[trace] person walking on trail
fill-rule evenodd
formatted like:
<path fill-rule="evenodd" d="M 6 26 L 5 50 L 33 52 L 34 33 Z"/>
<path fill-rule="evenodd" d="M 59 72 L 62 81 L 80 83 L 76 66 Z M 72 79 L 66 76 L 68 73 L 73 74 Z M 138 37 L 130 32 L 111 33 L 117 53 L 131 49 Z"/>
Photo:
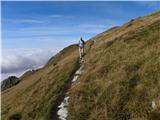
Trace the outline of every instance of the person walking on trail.
<path fill-rule="evenodd" d="M 85 42 L 82 38 L 82 36 L 79 41 L 79 50 L 80 58 L 81 60 L 84 55 L 84 50 Z"/>

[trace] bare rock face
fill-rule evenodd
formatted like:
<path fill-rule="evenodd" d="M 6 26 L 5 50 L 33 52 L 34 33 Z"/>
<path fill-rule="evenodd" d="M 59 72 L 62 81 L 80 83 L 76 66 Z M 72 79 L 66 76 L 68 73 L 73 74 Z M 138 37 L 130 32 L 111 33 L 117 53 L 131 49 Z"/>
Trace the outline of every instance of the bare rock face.
<path fill-rule="evenodd" d="M 21 81 L 15 76 L 9 76 L 8 78 L 2 81 L 1 86 L 1 91 L 3 91 L 19 83 Z"/>

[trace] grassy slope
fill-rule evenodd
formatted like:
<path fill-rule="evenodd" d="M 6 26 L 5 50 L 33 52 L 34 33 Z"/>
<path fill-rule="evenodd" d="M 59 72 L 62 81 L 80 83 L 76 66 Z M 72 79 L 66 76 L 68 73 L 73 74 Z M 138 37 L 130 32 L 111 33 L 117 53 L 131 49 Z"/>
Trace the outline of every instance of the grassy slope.
<path fill-rule="evenodd" d="M 2 92 L 2 119 L 4 120 L 8 120 L 9 117 L 13 116 L 17 116 L 21 115 L 23 120 L 45 120 L 49 119 L 52 108 L 56 103 L 57 98 L 61 95 L 63 89 L 68 79 L 76 68 L 77 66 L 78 51 L 77 46 L 71 46 L 66 48 L 55 58 L 50 59 L 48 63 L 41 69 L 30 72 L 28 72 L 21 77 L 21 82 L 17 85 Z"/>
<path fill-rule="evenodd" d="M 85 64 L 85 68 L 84 75 L 80 77 L 80 82 L 75 87 L 71 89 L 70 94 L 69 120 L 126 120 L 130 119 L 139 120 L 144 120 L 152 118 L 154 120 L 159 119 L 155 117 L 156 115 L 160 116 L 160 95 L 159 97 L 160 89 L 160 11 L 153 14 L 136 19 L 129 22 L 120 27 L 112 29 L 101 34 L 88 41 L 93 44 L 91 48 L 85 57 L 86 61 Z M 155 101 L 157 108 L 153 109 L 152 106 L 152 101 Z"/>

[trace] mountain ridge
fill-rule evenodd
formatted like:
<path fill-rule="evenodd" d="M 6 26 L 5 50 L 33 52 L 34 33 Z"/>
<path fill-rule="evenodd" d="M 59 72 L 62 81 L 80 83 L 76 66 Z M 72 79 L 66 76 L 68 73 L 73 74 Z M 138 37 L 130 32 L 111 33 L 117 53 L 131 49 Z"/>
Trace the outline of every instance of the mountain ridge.
<path fill-rule="evenodd" d="M 132 20 L 131 21 L 116 29 L 100 34 L 92 39 L 94 42 L 94 47 L 88 52 L 86 56 L 85 71 L 84 75 L 79 79 L 80 83 L 75 88 L 70 91 L 69 114 L 69 120 L 85 120 L 83 119 L 92 120 L 104 120 L 108 119 L 115 120 L 127 120 L 131 119 L 136 120 L 159 120 L 160 113 L 159 94 L 159 80 L 160 60 L 158 56 L 160 55 L 159 51 L 160 39 L 160 13 L 159 11 L 152 14 Z M 156 105 L 156 109 L 152 106 Z"/>
<path fill-rule="evenodd" d="M 103 120 L 107 119 L 116 120 L 124 120 L 131 119 L 136 120 L 157 119 L 156 115 L 159 115 L 159 99 L 157 94 L 159 90 L 160 83 L 158 82 L 159 76 L 158 70 L 160 70 L 159 65 L 159 60 L 157 56 L 160 55 L 159 50 L 160 38 L 159 40 L 160 15 L 160 11 L 158 11 L 149 15 L 135 19 L 119 27 L 114 27 L 105 32 L 101 33 L 87 41 L 86 46 L 86 51 L 84 67 L 84 75 L 79 78 L 78 82 L 82 81 L 69 91 L 70 96 L 69 105 L 69 113 L 68 120 L 82 120 L 86 119 L 91 120 Z M 20 116 L 19 119 L 26 120 L 49 120 L 53 109 L 56 104 L 59 97 L 63 94 L 63 90 L 68 82 L 71 76 L 77 68 L 79 59 L 78 56 L 78 45 L 72 45 L 62 50 L 59 54 L 58 54 L 50 59 L 43 68 L 37 70 L 32 73 L 26 74 L 20 79 L 22 79 L 20 83 L 2 92 L 2 118 L 5 120 L 12 119 L 17 116 Z M 157 108 L 154 110 L 152 107 L 152 101 L 156 104 Z M 153 78 L 154 83 L 150 82 Z M 147 91 L 147 89 L 151 89 L 151 91 Z M 143 99 L 139 96 L 145 97 Z M 141 103 L 142 99 L 144 103 Z M 139 106 L 135 105 L 139 103 Z"/>

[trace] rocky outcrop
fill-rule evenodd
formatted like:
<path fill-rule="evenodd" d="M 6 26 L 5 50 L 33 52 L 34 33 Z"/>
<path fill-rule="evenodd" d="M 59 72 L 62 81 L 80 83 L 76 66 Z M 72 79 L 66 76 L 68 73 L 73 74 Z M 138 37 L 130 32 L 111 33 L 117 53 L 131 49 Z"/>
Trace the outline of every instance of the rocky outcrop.
<path fill-rule="evenodd" d="M 20 81 L 16 76 L 11 76 L 6 79 L 2 81 L 1 86 L 1 91 L 3 91 L 13 86 L 18 84 Z"/>

